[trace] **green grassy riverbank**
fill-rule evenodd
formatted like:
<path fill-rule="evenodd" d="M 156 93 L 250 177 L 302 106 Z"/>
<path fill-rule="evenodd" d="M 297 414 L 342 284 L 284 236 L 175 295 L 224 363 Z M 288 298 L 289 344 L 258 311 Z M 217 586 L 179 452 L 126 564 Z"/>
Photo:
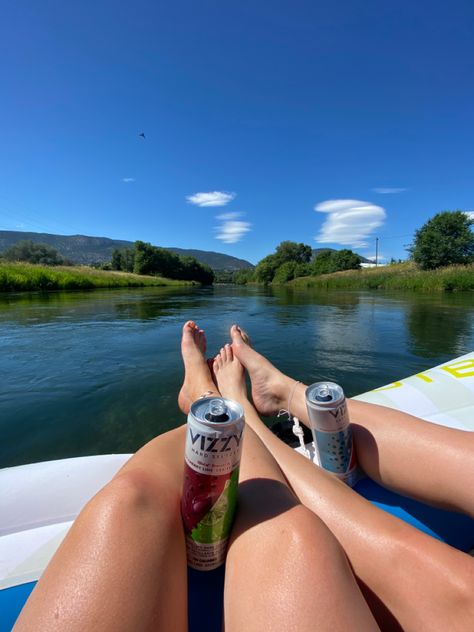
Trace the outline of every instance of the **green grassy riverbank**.
<path fill-rule="evenodd" d="M 444 291 L 474 291 L 474 264 L 467 265 L 451 266 L 434 270 L 420 270 L 412 263 L 403 263 L 389 266 L 339 272 L 312 277 L 301 277 L 289 282 L 288 286 L 306 288 L 339 289 L 390 289 L 411 290 L 431 292 Z"/>
<path fill-rule="evenodd" d="M 85 266 L 70 267 L 66 266 L 59 266 L 55 267 L 22 263 L 11 263 L 0 263 L 0 292 L 17 291 L 31 291 L 68 290 L 102 288 L 138 287 L 153 286 L 187 286 L 196 284 L 190 281 L 171 280 L 166 278 L 137 275 L 128 273 L 99 270 Z"/>

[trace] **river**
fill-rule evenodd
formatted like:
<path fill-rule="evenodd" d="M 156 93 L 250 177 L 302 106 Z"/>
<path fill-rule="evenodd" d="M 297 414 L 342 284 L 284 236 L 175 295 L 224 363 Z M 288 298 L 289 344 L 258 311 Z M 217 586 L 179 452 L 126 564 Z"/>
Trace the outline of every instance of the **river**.
<path fill-rule="evenodd" d="M 474 294 L 428 294 L 346 291 L 312 291 L 219 286 L 211 288 L 174 289 L 164 288 L 35 294 L 0 294 L 0 467 L 51 459 L 101 453 L 132 452 L 152 437 L 185 421 L 175 402 L 182 378 L 182 366 L 179 350 L 181 325 L 188 319 L 195 319 L 206 331 L 210 356 L 228 339 L 228 329 L 234 321 L 249 331 L 254 346 L 285 372 L 306 383 L 328 378 L 341 383 L 350 396 L 426 369 L 474 349 Z"/>

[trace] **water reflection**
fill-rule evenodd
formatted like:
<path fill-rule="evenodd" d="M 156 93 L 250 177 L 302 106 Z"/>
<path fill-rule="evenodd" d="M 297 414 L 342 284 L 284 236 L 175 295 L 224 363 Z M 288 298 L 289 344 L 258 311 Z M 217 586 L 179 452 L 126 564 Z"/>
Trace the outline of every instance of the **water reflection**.
<path fill-rule="evenodd" d="M 472 320 L 464 305 L 459 305 L 460 300 L 456 298 L 442 304 L 437 304 L 434 310 L 432 302 L 428 303 L 421 301 L 410 303 L 406 312 L 406 323 L 410 335 L 409 344 L 411 352 L 416 355 L 428 358 L 436 358 L 442 355 L 448 359 L 469 350 L 469 343 L 472 338 L 472 331 L 473 325 Z"/>
<path fill-rule="evenodd" d="M 248 330 L 255 346 L 284 372 L 306 383 L 329 378 L 342 384 L 348 396 L 359 393 L 430 367 L 474 349 L 474 295 L 421 295 L 377 292 L 311 291 L 276 288 L 220 286 L 213 288 L 156 288 L 0 296 L 0 467 L 39 460 L 86 454 L 133 451 L 150 438 L 184 421 L 175 401 L 182 377 L 182 362 L 179 354 L 180 332 L 184 320 L 193 319 L 206 328 L 209 355 L 213 355 L 228 339 L 229 326 L 236 321 Z"/>
<path fill-rule="evenodd" d="M 0 294 L 0 325 L 9 322 L 29 326 L 37 323 L 46 324 L 59 320 L 80 322 L 86 320 L 100 320 L 109 321 L 122 317 L 126 319 L 146 319 L 159 317 L 162 311 L 167 311 L 168 306 L 179 305 L 185 306 L 198 301 L 199 291 L 193 296 L 193 288 L 154 288 L 143 291 L 134 289 L 122 290 L 94 290 L 75 292 L 32 293 L 18 294 Z"/>
<path fill-rule="evenodd" d="M 324 290 L 306 290 L 282 287 L 277 286 L 274 288 L 270 288 L 270 295 L 276 298 L 280 305 L 313 305 L 311 304 L 338 306 L 343 309 L 356 307 L 360 301 L 360 292 L 353 292 L 341 291 L 337 292 Z"/>

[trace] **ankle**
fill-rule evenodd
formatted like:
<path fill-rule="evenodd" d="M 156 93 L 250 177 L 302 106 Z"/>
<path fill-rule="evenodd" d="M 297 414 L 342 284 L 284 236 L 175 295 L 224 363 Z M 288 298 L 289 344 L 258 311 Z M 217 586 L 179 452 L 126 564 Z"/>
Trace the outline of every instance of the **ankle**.
<path fill-rule="evenodd" d="M 234 400 L 242 406 L 244 407 L 249 401 L 245 390 L 235 389 L 231 389 L 229 390 L 225 390 L 222 394 L 223 397 Z"/>

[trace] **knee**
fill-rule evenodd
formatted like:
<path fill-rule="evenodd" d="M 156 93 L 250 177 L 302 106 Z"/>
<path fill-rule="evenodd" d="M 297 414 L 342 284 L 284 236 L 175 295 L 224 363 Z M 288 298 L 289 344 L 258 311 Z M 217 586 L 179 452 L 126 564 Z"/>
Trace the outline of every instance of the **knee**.
<path fill-rule="evenodd" d="M 459 613 L 468 621 L 472 622 L 474 619 L 474 595 L 473 591 L 474 581 L 474 560 L 467 558 L 458 561 L 454 570 L 451 574 L 449 581 L 450 586 L 446 593 L 449 599 L 452 612 Z"/>
<path fill-rule="evenodd" d="M 275 564 L 278 570 L 273 579 L 278 584 L 281 577 L 296 578 L 307 586 L 314 585 L 322 577 L 338 580 L 351 574 L 349 563 L 341 546 L 326 525 L 312 512 L 302 505 L 295 505 L 290 509 L 250 530 L 247 537 L 237 539 L 230 549 L 230 559 L 234 564 L 239 559 L 252 559 L 252 566 L 258 573 L 270 564 Z"/>
<path fill-rule="evenodd" d="M 180 513 L 180 496 L 175 484 L 164 473 L 156 472 L 152 473 L 143 469 L 134 469 L 120 473 L 96 495 L 90 504 L 104 516 L 108 516 L 112 521 L 121 519 L 125 519 L 149 513 L 158 516 L 167 523 L 174 527 L 181 520 Z"/>
<path fill-rule="evenodd" d="M 252 536 L 260 542 L 265 542 L 265 547 L 260 547 L 262 556 L 278 559 L 281 564 L 292 564 L 298 560 L 301 564 L 313 570 L 317 569 L 322 572 L 328 568 L 342 569 L 347 570 L 348 564 L 344 551 L 335 537 L 322 520 L 315 514 L 303 505 L 297 504 L 268 521 L 258 524 L 258 532 Z M 250 546 L 255 549 L 254 543 L 250 542 Z"/>
<path fill-rule="evenodd" d="M 347 561 L 343 550 L 336 538 L 322 520 L 311 511 L 302 505 L 298 505 L 284 516 L 284 527 L 290 536 L 287 540 L 289 544 L 289 548 L 293 556 L 297 556 L 302 555 L 313 563 L 318 565 L 329 563 L 339 562 L 345 565 Z"/>

